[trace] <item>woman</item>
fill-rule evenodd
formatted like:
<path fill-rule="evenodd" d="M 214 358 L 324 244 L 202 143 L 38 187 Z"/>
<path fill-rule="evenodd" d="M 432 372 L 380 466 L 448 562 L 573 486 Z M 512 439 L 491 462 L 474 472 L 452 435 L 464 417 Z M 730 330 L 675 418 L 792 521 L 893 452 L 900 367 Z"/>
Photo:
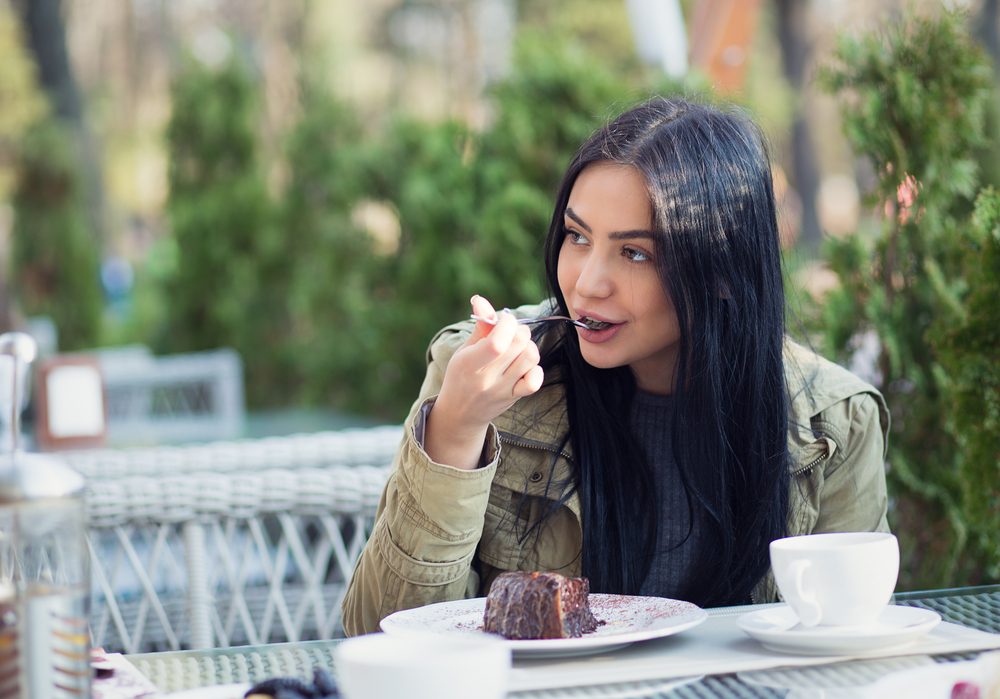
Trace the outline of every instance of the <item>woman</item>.
<path fill-rule="evenodd" d="M 576 154 L 561 184 L 545 247 L 546 271 L 554 298 L 546 304 L 497 314 L 485 298 L 472 297 L 472 312 L 487 321 L 458 323 L 442 330 L 429 347 L 427 376 L 406 426 L 405 437 L 379 507 L 377 522 L 349 585 L 342 622 L 348 634 L 376 631 L 380 619 L 396 610 L 486 594 L 494 577 L 507 570 L 546 570 L 589 577 L 592 591 L 674 597 L 709 606 L 767 601 L 777 598 L 769 568 L 768 543 L 782 536 L 829 531 L 888 530 L 883 462 L 888 414 L 879 392 L 851 374 L 786 339 L 780 253 L 769 159 L 759 130 L 740 114 L 678 100 L 656 98 L 627 112 L 594 134 Z M 536 325 L 535 336 L 515 319 L 554 313 L 585 321 L 586 329 L 559 322 Z"/>

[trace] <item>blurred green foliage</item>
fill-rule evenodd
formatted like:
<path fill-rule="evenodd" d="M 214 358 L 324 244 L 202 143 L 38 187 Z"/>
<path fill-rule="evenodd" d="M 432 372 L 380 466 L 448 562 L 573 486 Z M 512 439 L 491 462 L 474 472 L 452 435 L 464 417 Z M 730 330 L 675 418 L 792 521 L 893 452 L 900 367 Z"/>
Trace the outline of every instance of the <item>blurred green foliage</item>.
<path fill-rule="evenodd" d="M 248 392 L 253 400 L 267 395 L 280 380 L 271 357 L 282 348 L 289 258 L 296 251 L 286 249 L 274 217 L 273 208 L 261 169 L 257 132 L 259 108 L 256 80 L 239 60 L 232 60 L 214 71 L 192 61 L 187 63 L 174 82 L 172 93 L 173 113 L 167 133 L 170 154 L 168 216 L 175 251 L 175 266 L 164 275 L 168 322 L 153 345 L 160 351 L 188 351 L 230 346 L 241 352 L 249 377 Z"/>
<path fill-rule="evenodd" d="M 302 113 L 285 144 L 286 186 L 270 198 L 259 173 L 254 133 L 254 82 L 236 62 L 215 70 L 193 64 L 176 81 L 169 139 L 172 155 L 169 212 L 177 256 L 166 289 L 169 311 L 161 348 L 182 351 L 223 345 L 234 346 L 245 359 L 248 396 L 254 405 L 324 404 L 388 420 L 401 420 L 416 394 L 424 372 L 424 350 L 435 330 L 468 314 L 468 296 L 480 292 L 502 307 L 540 300 L 545 294 L 541 251 L 559 178 L 577 146 L 620 106 L 667 87 L 652 77 L 626 81 L 580 49 L 536 35 L 521 40 L 511 75 L 491 93 L 492 124 L 479 132 L 455 121 L 428 123 L 397 115 L 381 125 L 361 124 L 357 113 L 311 81 L 303 85 Z"/>
<path fill-rule="evenodd" d="M 12 276 L 21 310 L 27 316 L 46 315 L 52 318 L 59 331 L 60 350 L 69 351 L 93 346 L 99 340 L 103 302 L 99 279 L 97 253 L 81 190 L 81 176 L 72 138 L 66 127 L 56 119 L 49 117 L 36 122 L 22 135 L 17 154 L 18 178 L 13 197 L 14 225 L 11 260 Z"/>
<path fill-rule="evenodd" d="M 304 88 L 303 113 L 288 141 L 286 152 L 291 179 L 282 199 L 281 226 L 289 251 L 297 251 L 288 260 L 295 268 L 288 299 L 291 331 L 281 359 L 288 376 L 285 394 L 274 397 L 286 402 L 332 405 L 366 413 L 367 400 L 357 398 L 367 385 L 376 390 L 375 380 L 385 352 L 379 353 L 380 334 L 377 323 L 366 322 L 369 316 L 377 312 L 391 282 L 388 260 L 375 254 L 373 244 L 366 232 L 352 222 L 351 209 L 363 198 L 373 179 L 371 146 L 364 138 L 357 114 L 311 83 Z M 372 377 L 372 382 L 359 382 L 359 377 Z"/>
<path fill-rule="evenodd" d="M 995 309 L 1000 283 L 996 268 L 997 196 L 989 190 L 981 194 L 976 216 L 970 214 L 981 181 L 976 156 L 985 143 L 984 120 L 991 99 L 992 73 L 986 58 L 968 37 L 960 14 L 945 14 L 938 18 L 913 18 L 880 33 L 840 40 L 834 63 L 821 76 L 826 87 L 842 98 L 845 131 L 855 150 L 870 160 L 878 180 L 870 198 L 886 215 L 877 237 L 858 234 L 830 242 L 825 253 L 842 286 L 828 297 L 821 318 L 830 352 L 846 362 L 860 334 L 876 332 L 881 345 L 878 367 L 893 419 L 889 445 L 890 491 L 893 495 L 892 525 L 899 532 L 903 556 L 900 584 L 904 590 L 999 579 L 1000 567 L 1000 512 L 997 501 L 998 465 L 998 316 Z"/>

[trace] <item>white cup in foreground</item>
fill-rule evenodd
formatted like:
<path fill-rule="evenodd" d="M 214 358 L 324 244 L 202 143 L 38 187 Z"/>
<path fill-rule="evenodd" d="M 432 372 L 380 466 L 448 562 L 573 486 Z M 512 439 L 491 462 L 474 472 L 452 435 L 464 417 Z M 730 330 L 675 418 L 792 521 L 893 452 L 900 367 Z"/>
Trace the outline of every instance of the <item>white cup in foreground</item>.
<path fill-rule="evenodd" d="M 897 539 L 892 534 L 879 532 L 817 534 L 784 538 L 770 542 L 770 557 L 775 579 L 784 599 L 795 612 L 803 626 L 860 626 L 874 623 L 890 600 L 896 584 L 899 566 L 899 551 Z"/>
<path fill-rule="evenodd" d="M 501 638 L 484 634 L 425 635 L 399 636 L 377 633 L 348 639 L 338 644 L 334 652 L 339 688 L 345 699 L 386 699 L 403 696 L 409 699 L 502 699 L 506 694 L 511 658 L 510 650 Z"/>

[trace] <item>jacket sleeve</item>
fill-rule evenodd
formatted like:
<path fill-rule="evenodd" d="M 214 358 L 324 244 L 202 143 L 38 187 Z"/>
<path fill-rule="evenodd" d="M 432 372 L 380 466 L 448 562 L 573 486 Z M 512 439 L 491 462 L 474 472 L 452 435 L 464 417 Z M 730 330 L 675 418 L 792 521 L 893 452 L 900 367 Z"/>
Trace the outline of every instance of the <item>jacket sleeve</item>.
<path fill-rule="evenodd" d="M 828 434 L 839 447 L 826 464 L 820 493 L 818 518 L 812 533 L 858 531 L 889 531 L 886 514 L 888 503 L 885 469 L 886 434 L 888 429 L 888 414 L 873 393 L 858 393 L 831 406 L 821 413 L 815 425 Z"/>
<path fill-rule="evenodd" d="M 495 426 L 488 429 L 483 468 L 467 471 L 431 461 L 414 432 L 420 424 L 424 406 L 432 402 L 440 389 L 447 361 L 464 340 L 463 335 L 454 333 L 437 337 L 430 348 L 428 370 L 420 394 L 404 426 L 404 435 L 378 508 L 374 528 L 356 565 L 342 605 L 342 622 L 347 636 L 378 631 L 380 619 L 396 611 L 438 602 L 477 596 L 478 576 L 473 567 L 473 561 L 482 530 L 491 484 L 498 464 L 499 442 Z"/>

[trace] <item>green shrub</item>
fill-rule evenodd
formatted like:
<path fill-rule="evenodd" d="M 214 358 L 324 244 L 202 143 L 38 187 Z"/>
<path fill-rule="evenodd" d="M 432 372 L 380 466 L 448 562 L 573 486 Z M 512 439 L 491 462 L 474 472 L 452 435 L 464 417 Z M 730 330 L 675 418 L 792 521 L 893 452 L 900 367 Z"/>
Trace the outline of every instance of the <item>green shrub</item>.
<path fill-rule="evenodd" d="M 373 161 L 356 113 L 323 90 L 309 84 L 303 89 L 303 112 L 287 142 L 287 158 L 290 180 L 282 199 L 281 228 L 289 250 L 288 264 L 294 268 L 289 287 L 291 333 L 282 360 L 288 369 L 289 401 L 336 406 L 377 415 L 370 402 L 358 398 L 376 378 L 382 337 L 377 316 L 386 293 L 388 260 L 376 254 L 368 235 L 353 224 L 351 212 L 372 187 Z"/>
<path fill-rule="evenodd" d="M 156 346 L 163 351 L 192 351 L 226 346 L 238 349 L 246 365 L 248 397 L 253 403 L 266 402 L 272 390 L 283 382 L 280 370 L 269 361 L 274 348 L 283 344 L 287 309 L 284 291 L 288 256 L 296 253 L 286 248 L 274 223 L 273 206 L 259 164 L 257 129 L 259 108 L 256 82 L 246 67 L 236 59 L 215 70 L 189 61 L 174 82 L 172 91 L 173 111 L 167 132 L 170 152 L 168 218 L 176 250 L 176 264 L 164 282 L 168 301 L 167 323 Z"/>
<path fill-rule="evenodd" d="M 1000 580 L 1000 454 L 1000 305 L 996 302 L 1000 294 L 1000 195 L 990 187 L 978 196 L 971 226 L 965 229 L 963 266 L 967 273 L 968 294 L 964 299 L 961 317 L 954 323 L 943 323 L 936 328 L 941 345 L 941 364 L 951 384 L 945 401 L 948 429 L 956 438 L 960 494 L 957 498 L 969 536 L 965 553 L 957 563 L 956 576 L 959 581 Z"/>
<path fill-rule="evenodd" d="M 852 350 L 852 339 L 867 331 L 876 333 L 882 345 L 877 366 L 893 418 L 888 461 L 892 504 L 891 523 L 899 533 L 904 556 L 899 585 L 904 589 L 972 582 L 996 576 L 997 426 L 982 415 L 972 417 L 981 406 L 968 396 L 997 381 L 995 330 L 991 357 L 983 321 L 989 318 L 982 298 L 996 298 L 997 276 L 976 268 L 984 260 L 969 256 L 970 247 L 984 247 L 984 236 L 969 219 L 979 184 L 976 155 L 985 142 L 984 119 L 991 96 L 991 70 L 984 56 L 965 34 L 962 15 L 945 14 L 939 18 L 914 18 L 879 33 L 839 41 L 835 64 L 823 72 L 824 85 L 842 99 L 845 131 L 855 150 L 870 160 L 877 182 L 869 200 L 886 214 L 877 238 L 858 234 L 829 242 L 825 253 L 842 286 L 826 301 L 823 318 L 829 348 L 844 361 Z M 970 545 L 970 532 L 989 523 L 982 536 L 994 541 L 992 547 Z M 980 225 L 992 230 L 991 205 L 987 195 L 980 207 Z M 955 412 L 955 396 L 966 396 L 963 410 Z M 980 445 L 986 453 L 973 453 L 971 445 Z"/>

